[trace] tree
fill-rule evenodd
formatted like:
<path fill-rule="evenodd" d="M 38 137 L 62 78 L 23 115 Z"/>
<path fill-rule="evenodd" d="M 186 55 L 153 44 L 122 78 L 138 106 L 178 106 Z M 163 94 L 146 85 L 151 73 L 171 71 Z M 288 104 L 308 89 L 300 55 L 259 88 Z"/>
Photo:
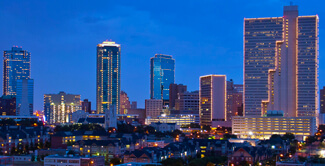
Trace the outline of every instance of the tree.
<path fill-rule="evenodd" d="M 50 148 L 51 147 L 51 143 L 47 140 L 45 143 L 45 148 Z"/>
<path fill-rule="evenodd" d="M 308 137 L 307 137 L 306 141 L 306 145 L 310 145 L 317 140 L 315 136 L 310 136 Z"/>
<path fill-rule="evenodd" d="M 232 134 L 226 133 L 228 134 L 224 134 L 223 136 L 224 137 L 222 138 L 227 140 L 233 138 L 237 138 L 237 136 Z"/>
<path fill-rule="evenodd" d="M 110 164 L 116 165 L 121 164 L 121 159 L 119 158 L 114 157 L 114 159 L 113 157 L 110 161 Z"/>
<path fill-rule="evenodd" d="M 173 131 L 172 134 L 173 138 L 175 138 L 179 135 L 182 134 L 182 131 L 181 131 L 177 129 Z"/>
<path fill-rule="evenodd" d="M 271 135 L 270 140 L 273 139 L 281 138 L 282 139 L 281 135 L 276 134 L 272 134 L 274 135 Z"/>
<path fill-rule="evenodd" d="M 290 141 L 295 139 L 295 135 L 291 133 L 287 133 L 283 135 L 282 138 L 284 140 L 289 140 Z"/>
<path fill-rule="evenodd" d="M 203 130 L 207 130 L 209 133 L 211 131 L 211 127 L 208 125 L 203 125 L 202 128 Z"/>
<path fill-rule="evenodd" d="M 184 165 L 184 161 L 180 158 L 175 159 L 173 158 L 169 158 L 165 160 L 164 160 L 161 162 L 163 166 L 183 166 Z"/>

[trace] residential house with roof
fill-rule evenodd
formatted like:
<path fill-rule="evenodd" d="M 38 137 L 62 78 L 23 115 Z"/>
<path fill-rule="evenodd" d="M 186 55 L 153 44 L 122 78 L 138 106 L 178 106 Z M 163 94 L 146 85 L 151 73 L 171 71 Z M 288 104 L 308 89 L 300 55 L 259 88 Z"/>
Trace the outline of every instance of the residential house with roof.
<path fill-rule="evenodd" d="M 253 160 L 253 156 L 247 152 L 244 148 L 241 148 L 237 150 L 228 158 L 228 165 L 233 166 L 240 166 L 244 164 L 242 163 L 246 163 L 252 165 L 254 161 Z"/>
<path fill-rule="evenodd" d="M 33 144 L 33 145 L 41 143 L 44 145 L 49 139 L 49 129 L 42 126 L 29 127 L 23 126 L 12 126 L 6 125 L 8 126 L 1 126 L 0 129 L 0 151 L 5 155 L 10 155 L 13 148 L 15 148 L 18 150 L 23 150 L 26 146 L 27 145 Z"/>
<path fill-rule="evenodd" d="M 120 140 L 81 140 L 76 142 L 72 145 L 72 149 L 76 152 L 77 152 L 81 155 L 101 156 L 104 156 L 106 160 L 112 159 L 113 157 L 122 158 L 126 150 L 126 145 L 130 144 L 128 140 L 124 139 Z"/>

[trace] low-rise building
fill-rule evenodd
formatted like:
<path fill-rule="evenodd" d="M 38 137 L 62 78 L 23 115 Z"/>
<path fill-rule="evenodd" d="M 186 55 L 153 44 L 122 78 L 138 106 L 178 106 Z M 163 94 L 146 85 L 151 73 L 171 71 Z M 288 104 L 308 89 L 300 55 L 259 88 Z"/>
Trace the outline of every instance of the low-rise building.
<path fill-rule="evenodd" d="M 0 151 L 5 155 L 11 155 L 12 153 L 12 149 L 23 150 L 27 144 L 27 146 L 28 146 L 32 144 L 33 145 L 41 143 L 44 145 L 49 139 L 48 129 L 42 126 L 33 127 L 19 126 L 12 126 L 6 125 L 8 126 L 1 126 L 0 129 Z"/>
<path fill-rule="evenodd" d="M 44 158 L 44 166 L 68 166 L 66 165 L 73 166 L 105 166 L 105 161 L 103 156 L 97 156 L 87 157 L 68 155 L 61 156 L 57 155 L 51 155 Z"/>
<path fill-rule="evenodd" d="M 0 165 L 3 166 L 13 166 L 14 157 L 12 156 L 0 156 Z"/>
<path fill-rule="evenodd" d="M 126 150 L 126 145 L 130 146 L 128 147 L 129 149 L 131 144 L 132 144 L 133 148 L 131 149 L 134 150 L 134 144 L 133 144 L 128 141 L 125 139 L 122 140 L 83 140 L 75 142 L 72 146 L 72 149 L 76 152 L 80 153 L 80 155 L 102 156 L 104 156 L 106 160 L 107 160 L 111 159 L 115 157 L 120 158 L 122 157 Z"/>
<path fill-rule="evenodd" d="M 152 123 L 159 123 L 157 122 L 164 123 L 175 123 L 179 126 L 183 126 L 190 125 L 192 123 L 199 123 L 199 115 L 187 114 L 173 114 L 175 115 L 165 116 L 159 116 L 156 118 L 146 118 L 146 124 L 149 125 Z"/>
<path fill-rule="evenodd" d="M 270 139 L 271 135 L 276 134 L 283 135 L 287 133 L 291 133 L 295 135 L 296 139 L 300 140 L 304 140 L 305 137 L 312 136 L 317 132 L 316 119 L 315 117 L 285 117 L 280 114 L 273 115 L 275 114 L 269 114 L 265 117 L 255 116 L 244 116 L 246 117 L 238 116 L 234 116 L 232 120 L 232 134 L 234 134 L 241 138 L 249 138 L 266 139 Z"/>
<path fill-rule="evenodd" d="M 177 129 L 181 129 L 180 128 L 176 123 L 162 123 L 158 122 L 156 123 L 151 123 L 150 126 L 154 127 L 157 132 L 172 132 Z"/>

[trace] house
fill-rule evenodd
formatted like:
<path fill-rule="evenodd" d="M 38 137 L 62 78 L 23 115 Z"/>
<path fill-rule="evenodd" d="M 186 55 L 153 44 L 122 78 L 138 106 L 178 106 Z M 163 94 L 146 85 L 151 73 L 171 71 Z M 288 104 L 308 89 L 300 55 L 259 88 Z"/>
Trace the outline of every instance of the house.
<path fill-rule="evenodd" d="M 117 140 L 81 140 L 76 142 L 72 145 L 72 149 L 76 152 L 79 152 L 81 156 L 82 155 L 100 156 L 104 156 L 106 161 L 115 157 L 120 158 L 122 157 L 126 150 L 126 145 L 131 143 L 129 143 L 126 139 L 121 140 L 115 139 Z"/>
<path fill-rule="evenodd" d="M 243 165 L 243 163 L 251 164 L 252 166 L 253 162 L 253 156 L 247 152 L 244 148 L 241 148 L 239 149 L 232 154 L 228 159 L 228 163 L 230 163 L 227 165 L 234 166 L 239 166 Z"/>
<path fill-rule="evenodd" d="M 21 126 L 12 126 L 6 125 L 8 126 L 1 126 L 0 129 L 0 151 L 5 155 L 11 155 L 12 150 L 21 150 L 21 151 L 25 150 L 26 146 L 28 146 L 33 145 L 33 146 L 41 144 L 44 146 L 44 144 L 48 141 L 50 136 L 49 135 L 48 130 L 49 129 L 42 126 L 31 127 Z"/>

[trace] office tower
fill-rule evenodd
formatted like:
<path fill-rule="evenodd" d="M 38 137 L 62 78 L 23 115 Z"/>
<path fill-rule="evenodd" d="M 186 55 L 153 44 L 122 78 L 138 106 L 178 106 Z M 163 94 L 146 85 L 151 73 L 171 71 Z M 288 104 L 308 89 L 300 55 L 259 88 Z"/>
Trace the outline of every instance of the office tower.
<path fill-rule="evenodd" d="M 81 104 L 82 106 L 82 110 L 83 110 L 88 113 L 91 114 L 92 113 L 91 108 L 91 103 L 92 102 L 88 101 L 88 99 L 84 99 Z"/>
<path fill-rule="evenodd" d="M 11 50 L 4 51 L 3 72 L 3 94 L 6 95 L 16 95 L 17 82 L 16 81 L 20 79 L 30 79 L 30 64 L 31 60 L 30 59 L 31 55 L 28 51 L 21 49 L 23 48 L 18 48 L 18 46 L 14 47 L 13 46 Z"/>
<path fill-rule="evenodd" d="M 45 94 L 44 97 L 44 115 L 45 113 L 46 120 L 49 124 L 62 123 L 68 123 L 70 120 L 73 112 L 74 112 L 81 109 L 80 100 L 80 95 L 71 94 L 67 94 L 64 92 L 60 92 L 57 94 Z"/>
<path fill-rule="evenodd" d="M 121 49 L 120 44 L 116 44 L 115 42 L 109 41 L 105 41 L 102 43 L 97 45 L 97 86 L 96 88 L 97 94 L 96 98 L 97 102 L 97 113 L 104 113 L 104 110 L 109 109 L 109 105 L 115 105 L 116 107 L 117 114 L 119 113 L 120 109 L 119 110 L 120 104 L 120 69 L 121 65 L 120 61 L 121 57 Z"/>
<path fill-rule="evenodd" d="M 224 75 L 207 75 L 205 76 L 201 76 L 200 79 L 200 102 L 199 106 L 200 114 L 200 124 L 203 125 L 207 125 L 211 126 L 216 127 L 219 125 L 226 125 L 223 123 L 227 120 L 226 115 L 226 90 L 226 76 Z"/>
<path fill-rule="evenodd" d="M 137 102 L 136 101 L 132 101 L 131 105 L 131 109 L 137 109 Z"/>
<path fill-rule="evenodd" d="M 258 18 L 244 19 L 244 96 L 244 113 L 245 117 L 235 117 L 236 120 L 233 119 L 232 132 L 240 137 L 245 137 L 265 139 L 269 138 L 273 134 L 284 134 L 287 132 L 293 133 L 297 137 L 301 138 L 312 135 L 317 131 L 318 119 L 318 36 L 318 16 L 298 16 L 298 6 L 284 6 L 284 17 Z M 257 120 L 260 122 L 253 125 L 244 127 L 244 125 Z"/>
<path fill-rule="evenodd" d="M 163 100 L 159 99 L 146 99 L 145 102 L 146 118 L 151 117 L 155 117 L 160 116 L 162 111 L 163 105 Z"/>
<path fill-rule="evenodd" d="M 2 116 L 11 115 L 16 115 L 16 97 L 13 95 L 2 95 L 4 96 L 0 97 L 0 113 Z"/>
<path fill-rule="evenodd" d="M 175 60 L 170 55 L 156 54 L 155 57 L 150 58 L 150 98 L 153 99 L 161 99 L 164 101 L 164 105 L 168 105 L 169 97 L 169 88 L 170 84 L 173 84 L 175 79 Z"/>
<path fill-rule="evenodd" d="M 240 110 L 243 102 L 242 103 L 243 98 L 242 85 L 234 84 L 233 80 L 231 78 L 230 81 L 227 81 L 227 121 L 231 121 L 232 120 L 232 116 L 236 116 L 240 115 L 242 111 Z"/>
<path fill-rule="evenodd" d="M 20 79 L 16 81 L 16 115 L 21 116 L 32 116 L 33 114 L 33 102 L 34 84 L 34 80 L 32 79 Z"/>
<path fill-rule="evenodd" d="M 179 110 L 179 113 L 182 114 L 199 114 L 199 91 L 195 91 L 191 92 L 185 91 L 187 92 L 178 93 L 178 96 L 176 100 L 175 101 L 175 110 Z"/>
<path fill-rule="evenodd" d="M 169 89 L 169 108 L 174 109 L 175 107 L 175 101 L 178 97 L 179 92 L 180 93 L 183 93 L 187 91 L 187 86 L 182 84 L 170 84 Z"/>
<path fill-rule="evenodd" d="M 318 109 L 317 99 L 318 95 L 318 16 L 298 16 L 298 6 L 284 6 L 284 16 L 282 17 L 244 19 L 244 75 L 245 103 L 244 107 L 245 115 L 264 115 L 267 110 L 284 110 L 284 116 L 315 116 Z"/>
<path fill-rule="evenodd" d="M 130 100 L 129 102 L 129 97 L 128 97 L 126 92 L 122 91 L 121 90 L 120 97 L 120 114 L 128 114 L 128 111 L 131 107 Z"/>

